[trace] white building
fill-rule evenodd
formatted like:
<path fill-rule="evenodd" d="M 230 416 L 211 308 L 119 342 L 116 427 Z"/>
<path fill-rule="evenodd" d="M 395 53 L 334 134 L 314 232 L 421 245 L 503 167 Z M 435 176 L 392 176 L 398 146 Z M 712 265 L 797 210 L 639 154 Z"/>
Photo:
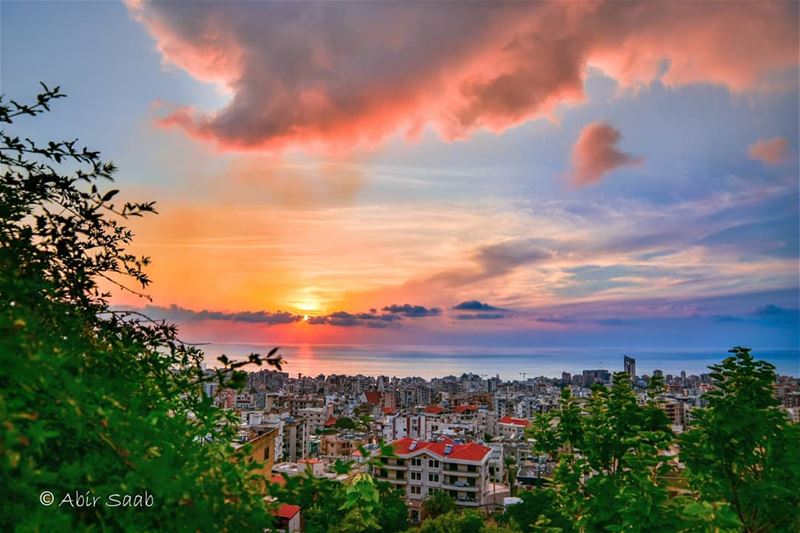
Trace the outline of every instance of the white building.
<path fill-rule="evenodd" d="M 382 466 L 375 469 L 374 475 L 404 489 L 407 501 L 413 512 L 418 513 L 423 500 L 434 491 L 442 491 L 451 495 L 459 506 L 468 507 L 478 507 L 487 505 L 493 502 L 492 486 L 490 479 L 489 464 L 492 448 L 474 442 L 458 444 L 448 439 L 432 442 L 405 438 L 392 442 L 394 457 L 381 457 Z"/>
<path fill-rule="evenodd" d="M 516 418 L 509 416 L 504 416 L 498 421 L 499 431 L 499 435 L 508 439 L 515 440 L 520 440 L 524 438 L 526 428 L 531 424 L 528 419 Z"/>

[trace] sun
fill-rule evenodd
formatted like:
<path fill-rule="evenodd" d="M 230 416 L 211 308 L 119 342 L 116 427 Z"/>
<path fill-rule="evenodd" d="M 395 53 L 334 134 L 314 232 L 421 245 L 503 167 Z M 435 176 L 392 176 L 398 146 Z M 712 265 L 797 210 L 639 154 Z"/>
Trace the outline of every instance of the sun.
<path fill-rule="evenodd" d="M 319 301 L 315 299 L 309 298 L 304 299 L 293 303 L 294 307 L 301 311 L 312 312 L 318 311 L 321 309 L 321 305 Z"/>

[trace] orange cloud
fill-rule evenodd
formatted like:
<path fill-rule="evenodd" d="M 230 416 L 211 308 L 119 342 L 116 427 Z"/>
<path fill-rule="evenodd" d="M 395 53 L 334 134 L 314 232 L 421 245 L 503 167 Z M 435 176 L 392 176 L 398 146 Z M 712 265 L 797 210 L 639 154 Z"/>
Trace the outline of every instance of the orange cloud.
<path fill-rule="evenodd" d="M 572 169 L 571 176 L 574 182 L 579 185 L 587 185 L 599 182 L 602 177 L 609 172 L 619 167 L 636 165 L 641 163 L 642 159 L 622 152 L 617 148 L 617 144 L 621 138 L 620 132 L 608 124 L 600 122 L 595 122 L 584 127 L 581 131 L 572 153 Z"/>
<path fill-rule="evenodd" d="M 790 158 L 789 145 L 788 139 L 781 137 L 776 137 L 769 139 L 761 139 L 752 144 L 748 148 L 748 154 L 751 159 L 758 160 L 769 165 L 777 165 L 786 162 Z"/>
<path fill-rule="evenodd" d="M 660 80 L 670 86 L 712 82 L 738 92 L 766 88 L 777 74 L 798 64 L 798 6 L 796 2 L 743 2 L 733 6 L 724 2 L 559 2 L 401 3 L 161 2 L 142 0 L 127 4 L 133 15 L 147 27 L 164 59 L 198 79 L 223 84 L 233 95 L 227 106 L 210 114 L 184 107 L 163 118 L 162 124 L 180 127 L 194 136 L 215 141 L 224 149 L 280 149 L 294 145 L 347 150 L 358 144 L 373 144 L 394 133 L 418 134 L 426 125 L 436 129 L 444 139 L 463 138 L 482 128 L 498 131 L 550 113 L 561 103 L 582 101 L 586 66 L 596 65 L 626 88 Z"/>

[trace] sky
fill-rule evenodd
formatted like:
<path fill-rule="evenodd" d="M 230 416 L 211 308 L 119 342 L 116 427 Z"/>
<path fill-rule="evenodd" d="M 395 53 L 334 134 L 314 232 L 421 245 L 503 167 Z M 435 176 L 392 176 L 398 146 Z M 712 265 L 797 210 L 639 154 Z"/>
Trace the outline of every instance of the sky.
<path fill-rule="evenodd" d="M 798 270 L 798 8 L 797 2 L 542 2 L 538 3 L 186 2 L 0 2 L 0 83 L 4 94 L 21 101 L 34 95 L 41 80 L 69 94 L 47 116 L 19 123 L 18 133 L 40 139 L 77 138 L 119 164 L 118 183 L 126 200 L 157 200 L 158 216 L 134 221 L 135 252 L 152 256 L 150 302 L 118 292 L 113 304 L 179 322 L 185 340 L 216 342 L 514 347 L 609 347 L 724 350 L 733 345 L 796 350 L 800 341 Z"/>

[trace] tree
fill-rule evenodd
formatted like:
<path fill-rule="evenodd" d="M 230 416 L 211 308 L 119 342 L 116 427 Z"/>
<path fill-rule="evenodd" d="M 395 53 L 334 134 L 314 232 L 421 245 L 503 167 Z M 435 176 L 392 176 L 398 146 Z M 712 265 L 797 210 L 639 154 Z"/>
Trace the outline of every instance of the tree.
<path fill-rule="evenodd" d="M 453 498 L 443 491 L 437 491 L 429 494 L 425 499 L 422 504 L 423 517 L 428 518 L 434 518 L 456 510 L 456 504 Z"/>
<path fill-rule="evenodd" d="M 337 419 L 334 425 L 337 429 L 345 429 L 352 430 L 356 428 L 356 424 L 354 420 L 348 417 L 342 417 Z"/>
<path fill-rule="evenodd" d="M 699 497 L 709 502 L 723 502 L 728 504 L 740 522 L 742 530 L 750 533 L 772 531 L 800 531 L 800 444 L 800 426 L 790 423 L 785 414 L 779 410 L 773 387 L 775 380 L 774 366 L 764 361 L 755 360 L 748 348 L 736 347 L 729 351 L 732 355 L 711 367 L 715 388 L 704 395 L 709 407 L 698 412 L 692 424 L 692 428 L 680 437 L 681 459 L 685 464 L 690 485 Z"/>
<path fill-rule="evenodd" d="M 404 491 L 401 489 L 397 489 L 387 482 L 377 482 L 380 492 L 380 499 L 381 505 L 379 510 L 377 519 L 382 532 L 391 533 L 406 531 L 409 526 L 409 510 L 404 497 Z"/>
<path fill-rule="evenodd" d="M 571 531 L 571 523 L 559 510 L 556 491 L 548 488 L 528 490 L 523 491 L 518 495 L 523 501 L 509 506 L 504 513 L 497 521 L 513 524 L 523 532 L 541 531 L 537 524 L 543 516 L 550 525 L 563 531 Z"/>
<path fill-rule="evenodd" d="M 291 477 L 285 477 L 282 484 L 272 485 L 269 492 L 279 501 L 300 506 L 302 510 L 305 527 L 305 531 L 309 533 L 324 533 L 332 529 L 342 518 L 343 514 L 340 509 L 345 503 L 346 497 L 342 484 L 327 478 L 316 478 L 309 471 L 302 475 Z"/>
<path fill-rule="evenodd" d="M 212 377 L 202 373 L 203 352 L 180 341 L 175 326 L 108 307 L 109 294 L 98 281 L 138 294 L 151 282 L 144 270 L 150 260 L 127 251 L 134 234 L 124 225 L 131 219 L 155 212 L 154 203 L 118 202 L 116 189 L 104 190 L 101 182 L 112 180 L 116 168 L 95 152 L 70 141 L 42 143 L 17 137 L 5 129 L 21 119 L 37 117 L 63 96 L 58 89 L 45 87 L 33 105 L 0 99 L 1 146 L 0 211 L 0 420 L 0 530 L 252 530 L 271 526 L 272 520 L 254 464 L 245 464 L 246 446 L 235 452 L 231 445 L 237 425 L 233 415 L 215 408 L 201 388 L 205 380 L 216 379 L 225 387 L 243 385 L 242 363 L 222 359 L 223 367 Z M 81 509 L 39 505 L 41 492 L 50 491 L 58 501 L 77 490 L 101 498 L 101 505 Z M 102 504 L 113 494 L 151 496 L 151 507 L 144 512 L 125 512 Z M 273 352 L 267 363 L 280 365 L 280 358 Z M 264 359 L 254 354 L 249 360 L 260 365 Z"/>
<path fill-rule="evenodd" d="M 535 440 L 536 452 L 550 455 L 558 461 L 552 480 L 555 499 L 562 514 L 579 530 L 674 531 L 677 511 L 667 504 L 668 492 L 663 477 L 671 468 L 668 456 L 664 455 L 673 440 L 668 419 L 652 397 L 644 406 L 638 403 L 627 373 L 614 373 L 612 387 L 596 386 L 584 412 L 567 388 L 563 390 L 561 406 L 533 425 L 529 433 Z"/>
<path fill-rule="evenodd" d="M 462 513 L 457 511 L 449 511 L 449 512 L 427 519 L 421 524 L 417 530 L 420 533 L 481 533 L 484 528 L 484 520 L 481 515 L 473 511 L 467 511 Z"/>

